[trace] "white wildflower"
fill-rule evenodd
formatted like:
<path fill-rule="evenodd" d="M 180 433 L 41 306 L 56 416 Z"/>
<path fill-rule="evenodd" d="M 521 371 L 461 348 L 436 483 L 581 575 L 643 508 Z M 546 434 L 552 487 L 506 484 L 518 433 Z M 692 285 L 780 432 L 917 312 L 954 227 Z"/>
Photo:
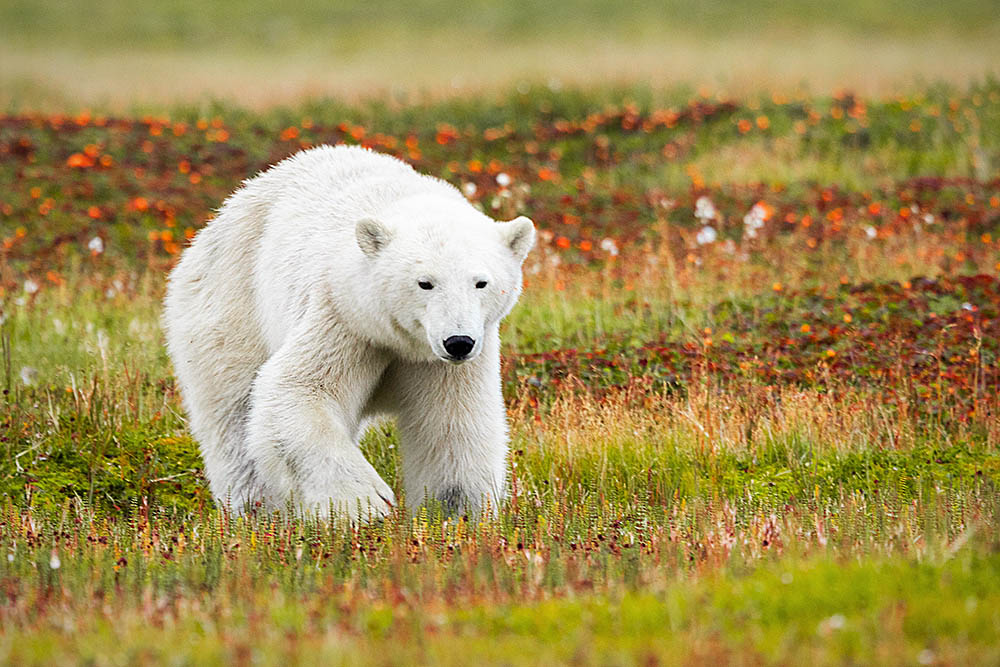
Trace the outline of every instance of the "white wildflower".
<path fill-rule="evenodd" d="M 104 360 L 106 360 L 108 356 L 109 346 L 110 341 L 107 332 L 102 329 L 97 332 L 96 341 L 98 350 L 100 357 Z"/>
<path fill-rule="evenodd" d="M 748 213 L 744 216 L 743 220 L 746 238 L 756 238 L 760 229 L 763 228 L 765 219 L 767 214 L 766 210 L 759 204 L 755 204 Z"/>
<path fill-rule="evenodd" d="M 66 327 L 62 320 L 58 318 L 53 318 L 52 324 L 56 334 L 61 336 L 65 334 L 66 331 Z"/>
<path fill-rule="evenodd" d="M 104 244 L 103 239 L 99 236 L 95 236 L 90 240 L 88 244 L 88 248 L 91 252 L 95 254 L 99 254 L 103 253 L 104 249 Z"/>
<path fill-rule="evenodd" d="M 841 614 L 835 614 L 819 622 L 819 631 L 824 634 L 843 629 L 846 624 L 846 618 Z"/>
<path fill-rule="evenodd" d="M 601 249 L 607 252 L 613 256 L 617 256 L 619 253 L 619 249 L 615 241 L 611 238 L 606 238 L 601 241 L 600 245 Z"/>
<path fill-rule="evenodd" d="M 718 214 L 712 201 L 706 196 L 701 196 L 696 201 L 695 217 L 704 223 L 717 218 Z"/>
<path fill-rule="evenodd" d="M 467 182 L 462 184 L 462 191 L 466 198 L 471 198 L 475 195 L 477 191 L 477 187 L 475 183 Z"/>
<path fill-rule="evenodd" d="M 508 174 L 504 172 L 497 173 L 496 180 L 497 184 L 501 187 L 507 187 L 511 184 L 512 180 Z"/>
<path fill-rule="evenodd" d="M 875 239 L 878 233 L 876 228 L 870 225 L 866 227 L 865 232 L 869 240 L 870 239 Z"/>
<path fill-rule="evenodd" d="M 699 232 L 696 237 L 696 242 L 700 245 L 704 245 L 714 243 L 717 239 L 717 232 L 712 226 L 706 225 Z"/>
<path fill-rule="evenodd" d="M 928 665 L 933 664 L 936 658 L 934 652 L 930 649 L 923 649 L 917 656 L 917 662 L 922 665 Z"/>
<path fill-rule="evenodd" d="M 922 218 L 925 224 L 930 225 L 934 223 L 935 219 L 934 215 L 928 212 L 923 215 Z"/>
<path fill-rule="evenodd" d="M 25 280 L 23 287 L 25 292 L 28 294 L 34 294 L 38 291 L 40 287 L 38 283 L 32 279 L 28 278 L 30 279 Z"/>
<path fill-rule="evenodd" d="M 61 567 L 61 561 L 57 552 L 54 549 L 51 554 L 49 564 L 51 569 L 56 570 Z"/>
<path fill-rule="evenodd" d="M 139 338 L 143 334 L 144 326 L 137 316 L 130 320 L 128 327 L 128 333 L 131 337 L 135 338 Z"/>
<path fill-rule="evenodd" d="M 105 296 L 110 299 L 114 297 L 120 293 L 124 291 L 125 287 L 124 283 L 119 279 L 115 279 L 112 283 L 111 287 L 108 287 L 105 291 Z"/>
<path fill-rule="evenodd" d="M 33 386 L 36 382 L 38 373 L 36 369 L 30 366 L 23 366 L 20 371 L 19 376 L 22 383 L 26 386 Z"/>

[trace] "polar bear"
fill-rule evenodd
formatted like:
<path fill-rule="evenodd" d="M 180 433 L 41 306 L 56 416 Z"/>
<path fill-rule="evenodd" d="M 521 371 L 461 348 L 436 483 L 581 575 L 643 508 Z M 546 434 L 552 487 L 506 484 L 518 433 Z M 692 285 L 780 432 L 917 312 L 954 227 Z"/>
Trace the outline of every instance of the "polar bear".
<path fill-rule="evenodd" d="M 199 442 L 213 496 L 239 510 L 259 501 L 268 509 L 297 508 L 327 514 L 332 508 L 369 518 L 385 516 L 396 501 L 393 492 L 359 450 L 359 437 L 373 418 L 395 416 L 398 427 L 405 499 L 411 510 L 434 498 L 451 514 L 495 510 L 505 493 L 507 425 L 501 389 L 498 325 L 521 295 L 521 265 L 536 241 L 534 225 L 526 216 L 500 223 L 479 212 L 451 184 L 419 173 L 400 160 L 357 147 L 323 146 L 303 151 L 243 183 L 193 241 L 169 276 L 163 319 L 167 344 L 193 434 Z"/>

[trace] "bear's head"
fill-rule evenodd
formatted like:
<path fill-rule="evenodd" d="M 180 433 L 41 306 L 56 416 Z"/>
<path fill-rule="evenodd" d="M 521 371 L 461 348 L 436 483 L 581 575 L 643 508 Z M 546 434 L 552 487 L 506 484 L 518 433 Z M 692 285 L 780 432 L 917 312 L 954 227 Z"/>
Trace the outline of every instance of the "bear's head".
<path fill-rule="evenodd" d="M 512 309 L 520 294 L 522 286 L 521 265 L 536 241 L 532 220 L 522 216 L 508 222 L 495 221 L 481 213 L 465 201 L 425 195 L 408 199 L 381 213 L 379 218 L 363 218 L 356 224 L 356 239 L 368 265 L 366 273 L 371 279 L 370 297 L 389 340 L 377 341 L 413 359 L 426 360 L 439 359 L 458 364 L 473 359 L 482 351 L 485 335 Z"/>

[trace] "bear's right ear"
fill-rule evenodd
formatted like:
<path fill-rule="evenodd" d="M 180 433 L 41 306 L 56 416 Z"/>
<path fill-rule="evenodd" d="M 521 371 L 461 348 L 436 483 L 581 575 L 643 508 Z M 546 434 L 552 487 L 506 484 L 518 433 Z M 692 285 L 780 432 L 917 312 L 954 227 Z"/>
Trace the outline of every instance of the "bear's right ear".
<path fill-rule="evenodd" d="M 390 241 L 392 236 L 388 229 L 380 222 L 371 218 L 364 218 L 359 221 L 356 226 L 356 236 L 357 242 L 362 251 L 369 257 L 373 257 L 385 247 Z"/>

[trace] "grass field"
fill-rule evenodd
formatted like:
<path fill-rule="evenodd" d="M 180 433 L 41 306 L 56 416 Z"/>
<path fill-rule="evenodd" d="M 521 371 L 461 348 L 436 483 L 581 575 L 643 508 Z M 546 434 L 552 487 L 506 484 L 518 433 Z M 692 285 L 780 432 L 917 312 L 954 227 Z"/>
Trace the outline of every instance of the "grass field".
<path fill-rule="evenodd" d="M 1000 321 L 1000 85 L 987 81 L 967 87 L 932 85 L 909 97 L 766 95 L 729 100 L 679 90 L 531 88 L 490 102 L 465 98 L 415 105 L 307 103 L 261 113 L 225 106 L 149 115 L 19 113 L 0 117 L 0 239 L 4 400 L 0 425 L 0 661 L 12 664 L 246 663 L 467 664 L 470 657 L 503 664 L 778 663 L 990 664 L 1000 659 L 1000 434 L 997 355 Z M 401 157 L 464 188 L 472 200 L 498 217 L 530 213 L 541 231 L 539 246 L 526 263 L 526 294 L 504 327 L 504 388 L 512 424 L 511 496 L 496 518 L 443 521 L 433 508 L 372 526 L 264 516 L 236 519 L 213 504 L 179 406 L 157 321 L 164 276 L 184 244 L 240 179 L 303 147 L 323 142 L 360 143 Z M 369 432 L 364 447 L 380 473 L 400 492 L 394 429 Z"/>
<path fill-rule="evenodd" d="M 991 2 L 692 3 L 486 2 L 352 3 L 162 3 L 134 10 L 131 2 L 8 1 L 0 4 L 0 552 L 0 665 L 256 664 L 1000 664 L 1000 193 L 1000 21 Z M 438 508 L 401 508 L 376 525 L 263 515 L 238 518 L 214 504 L 181 409 L 158 322 L 165 276 L 186 244 L 239 181 L 302 148 L 323 143 L 364 144 L 454 183 L 491 216 L 534 218 L 540 242 L 525 264 L 525 294 L 503 327 L 503 386 L 511 425 L 510 496 L 495 518 L 442 519 Z M 401 498 L 395 428 L 391 424 L 369 431 L 362 445 L 370 460 Z"/>

